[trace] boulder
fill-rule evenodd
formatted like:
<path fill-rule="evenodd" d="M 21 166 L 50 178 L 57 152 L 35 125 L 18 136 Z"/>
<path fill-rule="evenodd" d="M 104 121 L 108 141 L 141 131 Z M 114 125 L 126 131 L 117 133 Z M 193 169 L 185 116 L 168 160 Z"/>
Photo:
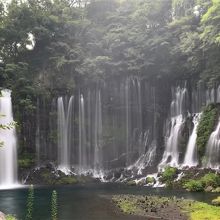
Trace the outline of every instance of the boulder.
<path fill-rule="evenodd" d="M 212 204 L 218 206 L 220 206 L 220 196 L 216 198 L 217 199 L 212 200 Z"/>
<path fill-rule="evenodd" d="M 205 192 L 212 192 L 213 188 L 212 186 L 209 186 L 205 188 Z"/>

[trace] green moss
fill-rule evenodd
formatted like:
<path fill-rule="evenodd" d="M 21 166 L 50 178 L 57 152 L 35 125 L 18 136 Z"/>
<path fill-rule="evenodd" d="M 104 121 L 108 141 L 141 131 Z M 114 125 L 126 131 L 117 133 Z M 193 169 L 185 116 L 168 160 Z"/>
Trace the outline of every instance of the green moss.
<path fill-rule="evenodd" d="M 136 203 L 137 202 L 133 200 L 123 199 L 118 199 L 117 197 L 113 197 L 113 201 L 117 203 L 118 206 L 122 211 L 123 212 L 127 214 L 133 214 L 137 212 L 138 210 Z"/>
<path fill-rule="evenodd" d="M 76 178 L 77 177 L 71 176 L 64 176 L 66 177 L 62 177 L 59 179 L 58 180 L 56 183 L 57 184 L 61 185 L 59 184 L 65 184 L 69 185 L 72 184 L 76 184 L 78 182 Z"/>
<path fill-rule="evenodd" d="M 50 170 L 44 170 L 41 174 L 42 179 L 43 177 L 43 182 L 47 184 L 52 185 L 55 183 L 54 175 L 52 174 Z"/>
<path fill-rule="evenodd" d="M 199 180 L 190 180 L 186 182 L 183 187 L 187 190 L 190 191 L 195 192 L 204 191 L 204 187 L 201 181 Z"/>
<path fill-rule="evenodd" d="M 220 206 L 220 196 L 216 198 L 217 199 L 212 200 L 212 204 L 215 205 Z"/>
<path fill-rule="evenodd" d="M 18 160 L 18 164 L 19 168 L 29 168 L 33 166 L 34 166 L 35 162 L 34 158 L 32 154 L 24 153 L 23 155 L 19 156 Z"/>
<path fill-rule="evenodd" d="M 154 184 L 155 182 L 155 178 L 153 177 L 147 177 L 146 180 L 146 184 Z"/>
<path fill-rule="evenodd" d="M 183 205 L 184 212 L 189 212 L 190 218 L 190 220 L 219 220 L 220 218 L 220 208 L 200 202 L 195 202 L 191 203 L 187 202 Z"/>
<path fill-rule="evenodd" d="M 207 173 L 202 177 L 196 180 L 192 179 L 187 180 L 182 183 L 184 188 L 189 191 L 208 191 L 214 191 L 212 192 L 216 191 L 211 189 L 218 187 L 219 185 L 220 187 L 220 176 L 218 174 L 212 173 Z M 211 190 L 208 190 L 209 189 Z"/>
<path fill-rule="evenodd" d="M 16 217 L 15 217 L 12 215 L 6 215 L 6 220 L 17 220 Z"/>
<path fill-rule="evenodd" d="M 25 159 L 19 159 L 18 162 L 18 166 L 21 168 L 29 168 L 34 165 L 34 160 L 27 158 Z"/>
<path fill-rule="evenodd" d="M 214 129 L 218 113 L 218 109 L 216 105 L 212 104 L 209 104 L 203 111 L 203 113 L 200 120 L 197 131 L 197 137 L 196 144 L 197 144 L 200 161 L 202 160 L 200 159 L 204 156 L 205 152 L 205 148 L 208 141 L 210 135 Z"/>
<path fill-rule="evenodd" d="M 177 168 L 168 166 L 169 167 L 166 167 L 160 178 L 160 180 L 161 182 L 166 184 L 166 186 L 172 186 L 172 184 L 175 178 L 177 178 L 178 170 Z"/>
<path fill-rule="evenodd" d="M 155 206 L 158 211 L 157 215 L 160 217 L 164 216 L 164 212 L 160 209 L 167 209 L 177 207 L 176 211 L 179 211 L 181 216 L 185 216 L 186 219 L 195 220 L 220 220 L 220 207 L 218 207 L 204 203 L 190 200 L 179 199 L 174 197 L 173 198 L 169 198 L 157 196 L 143 196 L 123 195 L 118 195 L 113 197 L 113 202 L 117 204 L 120 209 L 125 213 L 130 214 L 137 216 L 137 215 L 142 216 L 148 216 L 147 211 Z M 171 214 L 167 219 L 171 219 L 172 213 Z"/>
<path fill-rule="evenodd" d="M 218 187 L 220 184 L 220 176 L 216 174 L 212 173 L 209 173 L 207 174 L 201 178 L 201 181 L 205 188 L 206 187 L 210 186 L 214 187 Z"/>

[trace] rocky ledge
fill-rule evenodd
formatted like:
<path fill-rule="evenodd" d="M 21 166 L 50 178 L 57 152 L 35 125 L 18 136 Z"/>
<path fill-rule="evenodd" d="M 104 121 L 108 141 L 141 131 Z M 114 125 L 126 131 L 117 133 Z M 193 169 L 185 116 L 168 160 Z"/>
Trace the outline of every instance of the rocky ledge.
<path fill-rule="evenodd" d="M 93 178 L 91 174 L 89 173 L 85 175 L 77 175 L 72 172 L 66 173 L 59 170 L 52 164 L 46 164 L 46 165 L 39 168 L 32 169 L 28 174 L 26 178 L 22 180 L 24 184 L 26 184 L 31 185 L 29 184 L 38 185 L 71 185 L 79 183 L 92 182 L 100 182 L 100 180 L 96 178 Z"/>

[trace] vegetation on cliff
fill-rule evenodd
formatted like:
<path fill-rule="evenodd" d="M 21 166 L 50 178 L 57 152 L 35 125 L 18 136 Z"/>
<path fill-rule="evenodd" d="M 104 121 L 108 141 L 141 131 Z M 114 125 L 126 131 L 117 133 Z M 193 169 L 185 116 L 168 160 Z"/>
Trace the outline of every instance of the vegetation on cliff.
<path fill-rule="evenodd" d="M 197 132 L 197 138 L 196 143 L 198 151 L 200 162 L 202 162 L 201 160 L 205 153 L 206 144 L 207 144 L 209 138 L 215 127 L 218 114 L 218 109 L 216 105 L 212 104 L 211 104 L 204 108 L 198 127 Z"/>

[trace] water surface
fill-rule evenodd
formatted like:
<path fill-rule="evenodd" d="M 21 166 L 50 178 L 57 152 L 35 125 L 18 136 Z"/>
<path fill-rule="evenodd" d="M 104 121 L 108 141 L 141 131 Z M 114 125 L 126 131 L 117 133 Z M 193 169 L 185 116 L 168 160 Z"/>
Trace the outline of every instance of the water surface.
<path fill-rule="evenodd" d="M 122 184 L 103 183 L 101 184 L 90 184 L 70 186 L 48 187 L 35 187 L 34 206 L 34 220 L 50 220 L 50 202 L 51 194 L 54 189 L 57 190 L 58 196 L 58 206 L 59 220 L 131 220 L 135 220 L 144 219 L 135 217 L 122 215 L 114 206 L 109 199 L 111 195 L 116 194 L 154 195 L 169 196 L 174 196 L 197 200 L 199 201 L 210 202 L 213 198 L 217 197 L 217 194 L 209 193 L 191 193 L 183 191 L 178 191 L 163 189 L 164 188 L 155 189 L 144 187 L 135 187 L 122 185 Z M 24 219 L 25 213 L 26 201 L 28 189 L 26 188 L 19 189 L 0 191 L 0 211 L 15 214 L 20 220 Z"/>

